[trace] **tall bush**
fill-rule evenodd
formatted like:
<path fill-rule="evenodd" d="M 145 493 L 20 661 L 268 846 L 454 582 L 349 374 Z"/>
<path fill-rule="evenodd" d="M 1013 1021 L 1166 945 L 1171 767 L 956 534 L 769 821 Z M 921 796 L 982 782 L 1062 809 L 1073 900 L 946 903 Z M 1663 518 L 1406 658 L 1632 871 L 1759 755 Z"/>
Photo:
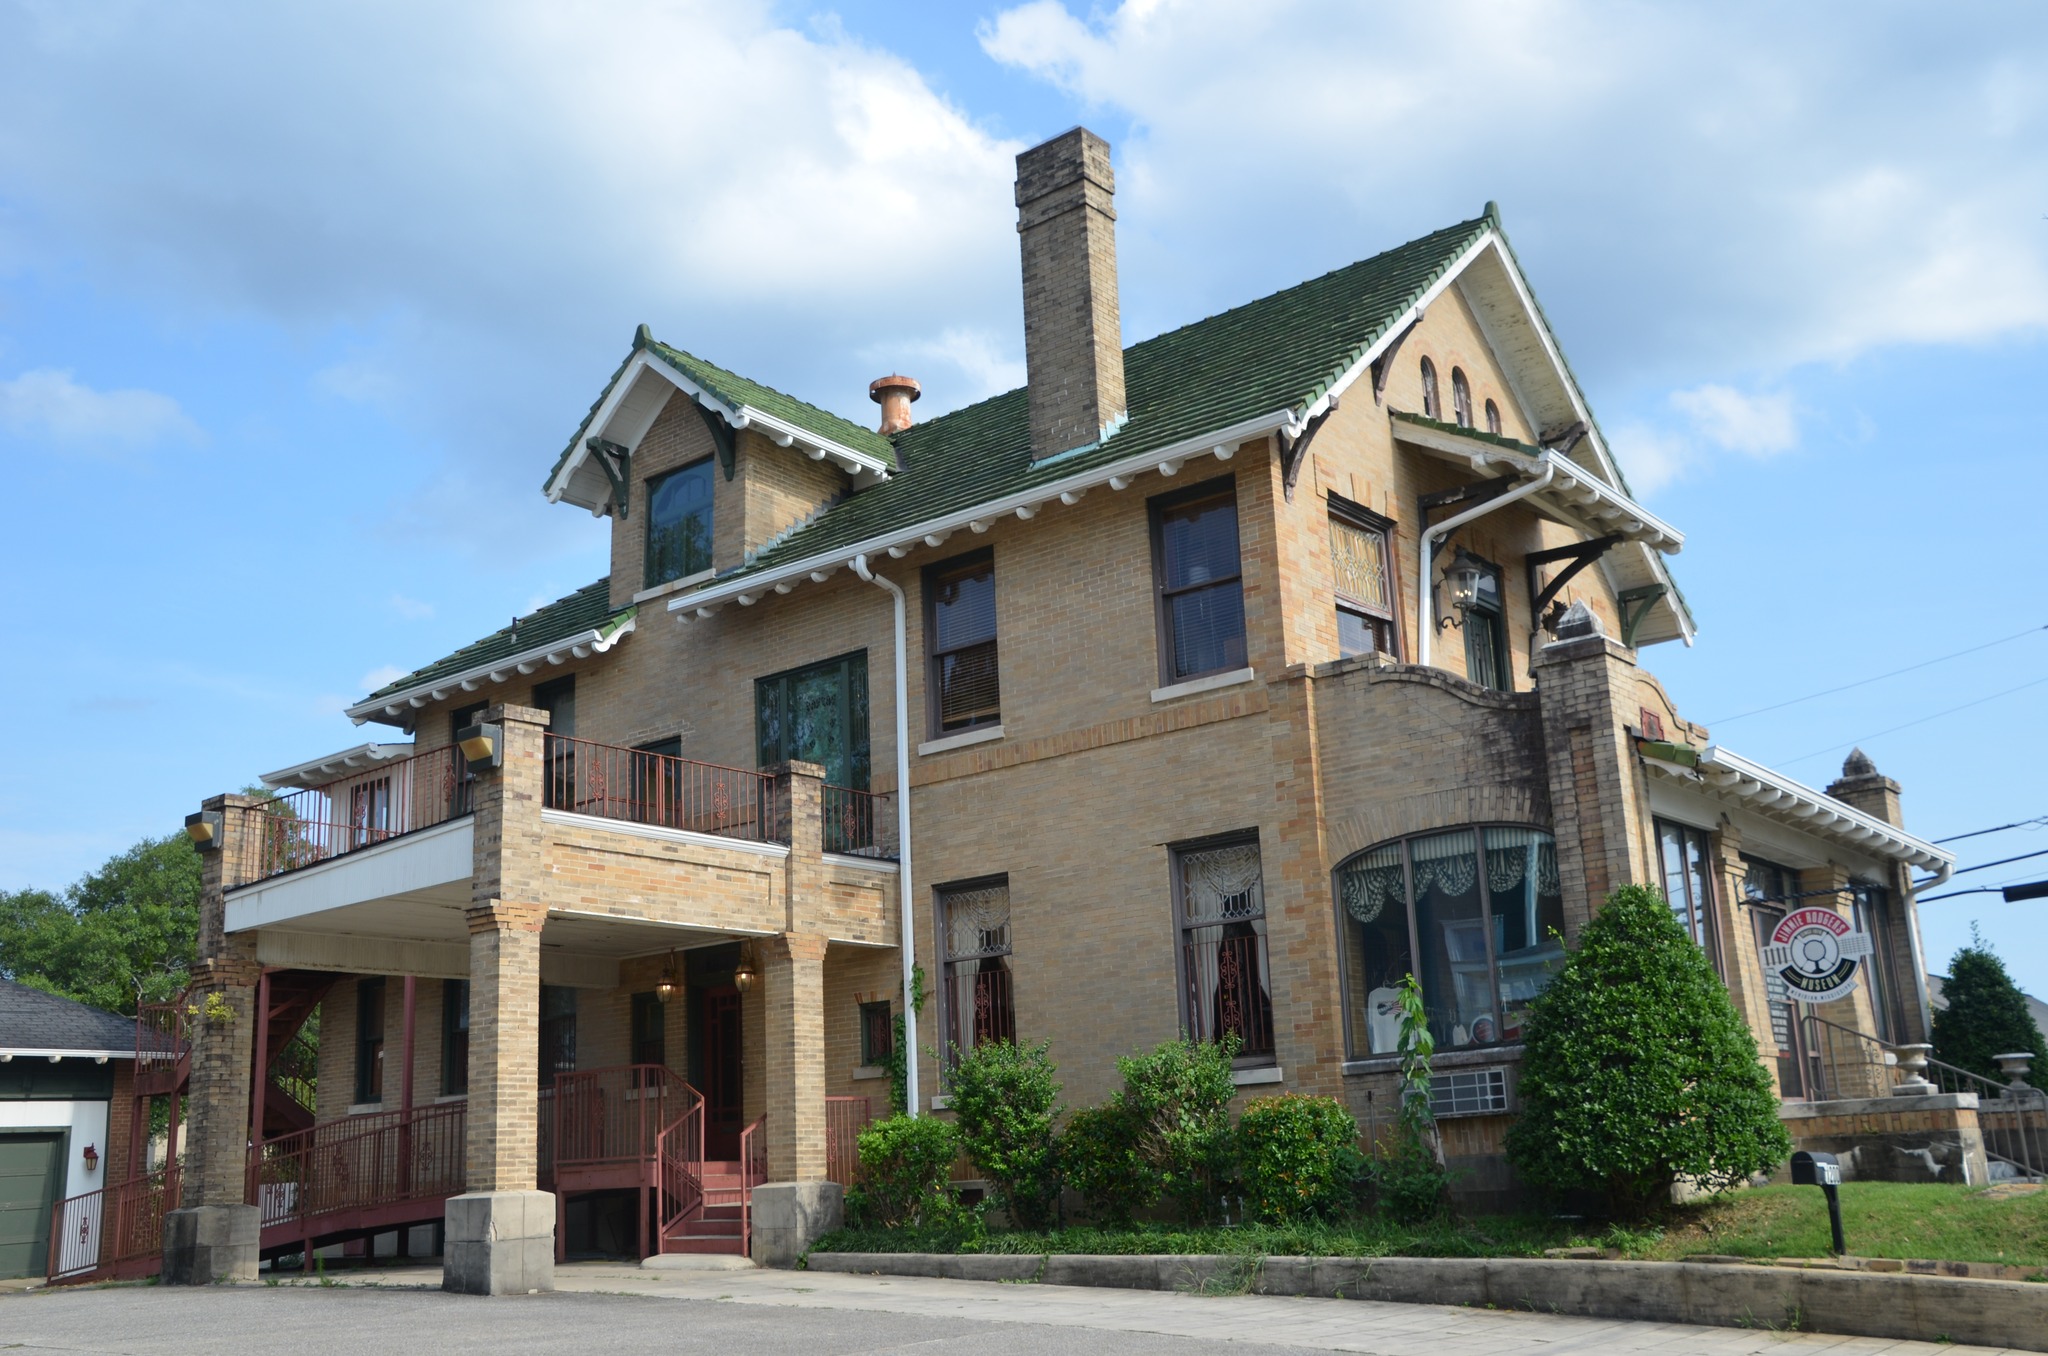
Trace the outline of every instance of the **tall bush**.
<path fill-rule="evenodd" d="M 1158 1190 L 1186 1222 L 1214 1223 L 1233 1184 L 1234 1140 L 1226 1109 L 1236 1090 L 1231 1070 L 1239 1044 L 1234 1036 L 1220 1043 L 1182 1039 L 1166 1042 L 1150 1053 L 1119 1058 L 1118 1066 L 1125 1082 L 1119 1096 L 1124 1113 L 1132 1118 L 1131 1130 L 1139 1155 L 1157 1182 Z"/>
<path fill-rule="evenodd" d="M 1054 1223 L 1060 1187 L 1054 1123 L 1061 1110 L 1058 1101 L 1059 1088 L 1046 1043 L 1026 1047 L 1005 1041 L 978 1044 L 960 1056 L 948 1082 L 960 1144 L 1015 1227 L 1037 1229 Z"/>
<path fill-rule="evenodd" d="M 1972 943 L 1955 953 L 1942 992 L 1947 1006 L 1933 1017 L 1934 1057 L 1984 1077 L 2003 1080 L 1993 1057 L 1998 1054 L 2031 1051 L 2035 1060 L 2030 1078 L 2039 1086 L 2039 1075 L 2048 1074 L 2048 1049 L 2020 991 L 2012 981 L 2001 960 L 1972 926 Z"/>
<path fill-rule="evenodd" d="M 1242 1192 L 1248 1213 L 1260 1222 L 1277 1224 L 1339 1215 L 1350 1203 L 1361 1162 L 1356 1121 L 1334 1097 L 1288 1094 L 1251 1100 L 1240 1117 L 1237 1136 Z"/>
<path fill-rule="evenodd" d="M 930 1117 L 895 1116 L 870 1123 L 857 1137 L 857 1150 L 862 1169 L 862 1182 L 847 1193 L 847 1221 L 857 1227 L 934 1227 L 953 1223 L 956 1208 L 948 1187 L 949 1169 L 957 1156 L 958 1144 L 953 1125 Z"/>
<path fill-rule="evenodd" d="M 1702 950 L 1681 930 L 1662 894 L 1645 886 L 1629 886 L 1613 891 L 1530 1014 L 1519 1087 L 1522 1109 L 1506 1140 L 1509 1156 L 1526 1181 L 1541 1187 L 1596 1193 L 1614 1215 L 1637 1217 L 1658 1208 L 1680 1176 L 1711 1190 L 1724 1189 L 1783 1160 L 1790 1150 L 1770 1076 L 1758 1060 L 1757 1045 Z"/>
<path fill-rule="evenodd" d="M 1074 1111 L 1059 1144 L 1059 1159 L 1064 1180 L 1081 1196 L 1091 1216 L 1111 1227 L 1129 1227 L 1135 1214 L 1150 1207 L 1159 1197 L 1159 1184 L 1155 1172 L 1139 1151 L 1139 1128 L 1135 1117 L 1129 1113 L 1119 1090 L 1104 1105 Z"/>

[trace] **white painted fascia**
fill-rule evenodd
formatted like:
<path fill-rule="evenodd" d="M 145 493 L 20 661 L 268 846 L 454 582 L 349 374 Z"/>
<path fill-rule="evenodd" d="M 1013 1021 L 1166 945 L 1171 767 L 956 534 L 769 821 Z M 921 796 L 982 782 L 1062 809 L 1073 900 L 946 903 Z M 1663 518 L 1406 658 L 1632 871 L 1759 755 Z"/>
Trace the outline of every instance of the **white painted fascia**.
<path fill-rule="evenodd" d="M 318 787 L 381 763 L 411 757 L 415 750 L 413 743 L 382 743 L 370 742 L 273 772 L 262 774 L 260 780 L 267 788 L 280 789 L 287 787 Z"/>
<path fill-rule="evenodd" d="M 1717 745 L 1711 745 L 1701 754 L 1698 767 L 1701 781 L 1718 792 L 1800 824 L 1810 831 L 1843 839 L 1863 849 L 1937 873 L 1934 885 L 1946 880 L 1954 869 L 1955 855 L 1838 800 Z"/>
<path fill-rule="evenodd" d="M 780 566 L 670 600 L 666 607 L 683 621 L 735 601 L 746 607 L 768 593 L 786 593 L 799 582 L 815 574 L 821 577 L 848 566 L 857 556 L 877 557 L 887 552 L 899 558 L 920 544 L 936 544 L 964 528 L 985 530 L 989 522 L 1013 514 L 1028 520 L 1048 503 L 1067 495 L 1077 496 L 1107 483 L 1119 492 L 1142 474 L 1155 471 L 1164 476 L 1176 476 L 1190 462 L 1205 455 L 1228 461 L 1244 443 L 1284 430 L 1299 433 L 1303 423 L 1291 410 L 1282 410 L 1249 419 L 1226 428 L 1130 457 Z"/>
<path fill-rule="evenodd" d="M 136 1057 L 133 1049 L 119 1050 L 64 1049 L 20 1047 L 0 1047 L 0 1062 L 10 1062 L 16 1060 L 40 1059 L 46 1061 L 57 1059 L 89 1059 L 102 1065 L 110 1060 L 132 1060 Z"/>
<path fill-rule="evenodd" d="M 762 432 L 779 447 L 794 447 L 817 461 L 830 457 L 848 472 L 867 471 L 878 479 L 887 479 L 893 471 L 883 461 L 747 405 L 730 406 L 672 365 L 644 349 L 636 352 L 577 437 L 576 444 L 544 491 L 550 503 L 563 500 L 572 476 L 589 456 L 588 438 L 607 436 L 611 424 L 643 375 L 652 372 L 722 419 L 736 432 L 751 427 Z M 621 443 L 633 452 L 647 430 L 641 427 Z M 578 505 L 601 517 L 605 503 Z"/>
<path fill-rule="evenodd" d="M 608 634 L 594 628 L 472 669 L 348 707 L 345 713 L 358 725 L 371 721 L 398 718 L 459 693 L 478 691 L 485 683 L 503 683 L 515 675 L 529 675 L 544 665 L 557 666 L 607 651 L 635 629 L 637 617 L 629 618 Z"/>

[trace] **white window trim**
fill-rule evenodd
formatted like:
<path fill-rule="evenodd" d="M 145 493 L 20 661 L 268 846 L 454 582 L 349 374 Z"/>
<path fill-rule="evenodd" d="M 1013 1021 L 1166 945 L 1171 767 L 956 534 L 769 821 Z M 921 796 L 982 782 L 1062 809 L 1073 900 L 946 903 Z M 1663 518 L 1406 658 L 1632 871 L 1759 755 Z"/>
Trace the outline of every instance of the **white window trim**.
<path fill-rule="evenodd" d="M 927 756 L 973 745 L 1002 739 L 1005 733 L 1004 726 L 1000 723 L 991 726 L 967 731 L 926 741 L 917 746 L 917 754 Z"/>
<path fill-rule="evenodd" d="M 1251 682 L 1256 678 L 1255 667 L 1247 666 L 1242 668 L 1209 675 L 1154 689 L 1150 694 L 1153 704 Z"/>

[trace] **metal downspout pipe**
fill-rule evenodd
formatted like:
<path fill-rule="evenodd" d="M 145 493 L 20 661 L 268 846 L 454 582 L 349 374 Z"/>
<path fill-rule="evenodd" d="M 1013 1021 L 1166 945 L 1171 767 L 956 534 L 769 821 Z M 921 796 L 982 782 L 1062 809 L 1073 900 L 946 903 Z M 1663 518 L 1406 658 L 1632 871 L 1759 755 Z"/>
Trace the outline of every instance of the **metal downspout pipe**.
<path fill-rule="evenodd" d="M 1437 626 L 1431 584 L 1433 543 L 1463 525 L 1510 503 L 1527 497 L 1547 487 L 1555 477 L 1556 465 L 1546 461 L 1542 474 L 1530 482 L 1483 502 L 1423 531 L 1420 535 L 1418 589 L 1417 596 L 1420 625 L 1418 629 L 1418 663 L 1426 667 L 1431 664 L 1432 640 Z"/>
<path fill-rule="evenodd" d="M 910 790 L 910 752 L 907 695 L 907 627 L 905 594 L 897 584 L 872 572 L 864 553 L 854 558 L 852 568 L 859 577 L 884 589 L 892 596 L 895 670 L 894 679 L 897 808 L 899 841 L 900 931 L 906 1074 L 906 1113 L 913 1118 L 919 1114 L 920 1100 L 917 1049 L 917 1015 L 913 1003 L 915 961 Z"/>

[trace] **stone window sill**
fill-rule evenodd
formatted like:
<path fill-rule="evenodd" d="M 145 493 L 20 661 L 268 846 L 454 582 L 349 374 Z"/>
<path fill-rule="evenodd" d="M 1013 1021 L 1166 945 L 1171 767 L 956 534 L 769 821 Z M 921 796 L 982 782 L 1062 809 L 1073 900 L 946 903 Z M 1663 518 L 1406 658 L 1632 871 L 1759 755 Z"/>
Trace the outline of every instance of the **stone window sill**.
<path fill-rule="evenodd" d="M 929 1103 L 933 1112 L 950 1110 L 952 1106 L 952 1099 L 945 1095 L 934 1095 Z"/>
<path fill-rule="evenodd" d="M 385 1108 L 382 1101 L 353 1104 L 349 1106 L 345 1114 L 352 1116 L 374 1114 L 381 1113 Z"/>
<path fill-rule="evenodd" d="M 1284 1071 L 1279 1065 L 1236 1069 L 1232 1073 L 1233 1083 L 1239 1087 L 1279 1084 L 1284 1082 Z"/>
<path fill-rule="evenodd" d="M 882 1079 L 888 1077 L 888 1071 L 885 1067 L 868 1065 L 856 1067 L 852 1073 L 852 1079 L 857 1080 L 867 1080 Z"/>
<path fill-rule="evenodd" d="M 1256 676 L 1253 666 L 1209 675 L 1154 689 L 1150 694 L 1152 702 L 1158 703 L 1251 682 Z"/>
<path fill-rule="evenodd" d="M 1003 739 L 1005 731 L 1001 723 L 993 726 L 975 729 L 923 742 L 917 746 L 918 755 L 932 755 L 978 744 Z"/>
<path fill-rule="evenodd" d="M 1439 1070 L 1516 1063 L 1522 1058 L 1524 1046 L 1517 1043 L 1437 1052 L 1431 1060 L 1432 1070 Z M 1346 1060 L 1342 1066 L 1343 1075 L 1352 1076 L 1399 1072 L 1402 1060 L 1396 1053 Z"/>
<path fill-rule="evenodd" d="M 712 579 L 715 574 L 715 569 L 706 569 L 701 571 L 645 589 L 633 595 L 632 601 L 637 604 L 692 588 Z"/>

